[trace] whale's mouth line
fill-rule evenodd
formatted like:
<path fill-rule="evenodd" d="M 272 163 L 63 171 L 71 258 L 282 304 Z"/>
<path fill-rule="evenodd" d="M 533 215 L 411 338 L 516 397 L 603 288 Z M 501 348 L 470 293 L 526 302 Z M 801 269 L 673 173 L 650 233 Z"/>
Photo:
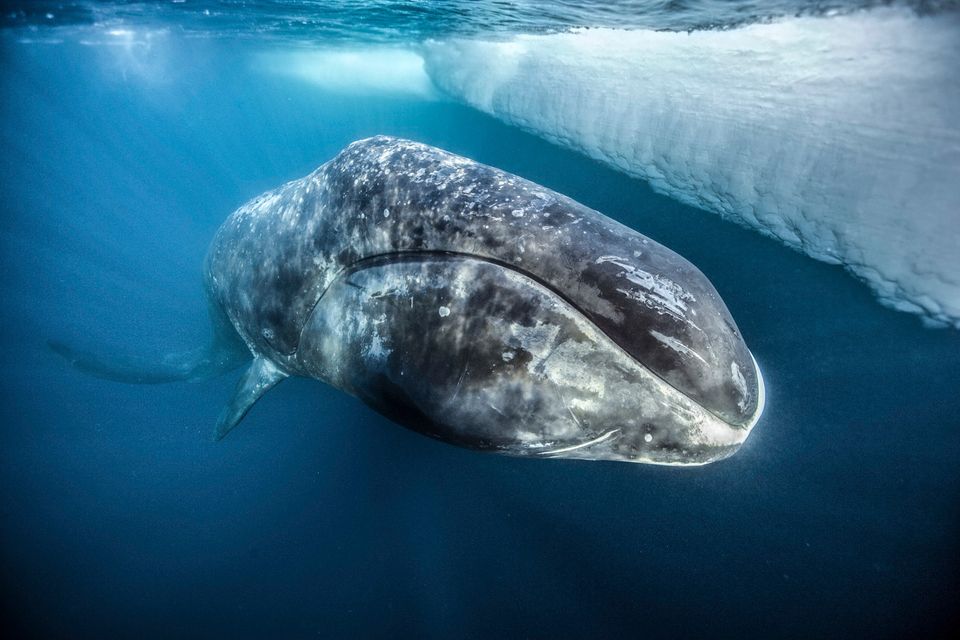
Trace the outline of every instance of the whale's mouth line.
<path fill-rule="evenodd" d="M 297 352 L 309 319 L 332 286 L 339 280 L 351 274 L 376 265 L 397 262 L 415 262 L 427 259 L 470 259 L 494 265 L 514 272 L 531 280 L 559 298 L 578 312 L 580 316 L 632 360 L 669 387 L 732 428 L 749 430 L 759 417 L 763 405 L 758 405 L 757 410 L 746 423 L 739 425 L 730 423 L 718 415 L 685 392 L 672 384 L 628 351 L 610 334 L 594 322 L 586 312 L 578 304 L 545 280 L 533 273 L 501 260 L 472 253 L 440 250 L 412 250 L 379 253 L 361 258 L 341 268 L 330 281 L 304 316 L 304 324 L 298 336 L 296 346 L 287 354 L 294 357 Z"/>
<path fill-rule="evenodd" d="M 601 443 L 620 433 L 620 427 L 606 431 L 599 436 L 581 443 L 543 451 L 536 452 L 537 454 L 544 457 L 548 457 L 560 454 L 567 453 L 590 447 Z"/>

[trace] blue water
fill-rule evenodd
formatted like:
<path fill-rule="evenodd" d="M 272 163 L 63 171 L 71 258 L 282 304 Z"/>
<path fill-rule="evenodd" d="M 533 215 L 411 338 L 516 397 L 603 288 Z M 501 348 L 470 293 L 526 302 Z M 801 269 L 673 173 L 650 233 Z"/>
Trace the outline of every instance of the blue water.
<path fill-rule="evenodd" d="M 411 95 L 340 92 L 260 69 L 253 61 L 264 45 L 258 27 L 216 39 L 178 25 L 177 6 L 62 4 L 80 16 L 53 28 L 41 25 L 45 15 L 23 9 L 0 35 L 0 263 L 1 273 L 0 581 L 4 626 L 14 637 L 133 637 L 930 637 L 955 625 L 960 592 L 960 333 L 925 329 L 914 316 L 886 309 L 842 269 L 813 261 L 762 236 L 652 192 L 648 186 L 447 100 Z M 217 226 L 230 211 L 264 190 L 306 174 L 352 140 L 380 133 L 416 138 L 535 180 L 624 222 L 684 255 L 709 275 L 763 367 L 768 392 L 766 412 L 740 453 L 702 469 L 514 458 L 465 451 L 403 430 L 335 389 L 292 378 L 268 394 L 227 440 L 212 442 L 213 425 L 239 374 L 193 383 L 133 387 L 83 376 L 46 349 L 46 339 L 64 339 L 92 348 L 159 356 L 203 344 L 207 329 L 200 277 L 203 254 Z M 540 3 L 544 30 L 610 20 L 590 3 Z M 105 30 L 120 28 L 131 29 L 167 29 L 148 45 L 112 44 Z M 472 3 L 451 3 L 417 19 L 416 37 L 447 28 L 430 18 Z M 384 30 L 407 13 L 386 11 L 375 20 Z M 246 22 L 257 25 L 279 3 L 264 3 Z M 535 30 L 537 14 L 529 7 L 517 29 Z M 635 3 L 622 15 L 656 22 Z M 287 3 L 309 17 L 322 3 Z M 228 30 L 243 30 L 243 12 L 235 7 Z M 283 37 L 271 34 L 269 48 L 283 47 Z"/>
<path fill-rule="evenodd" d="M 306 43 L 338 41 L 418 41 L 431 37 L 527 33 L 549 33 L 585 27 L 647 28 L 676 31 L 707 28 L 724 28 L 783 16 L 828 15 L 887 5 L 906 6 L 921 14 L 935 14 L 956 6 L 957 0 L 617 0 L 357 0 L 172 0 L 157 2 L 36 0 L 32 2 L 13 1 L 0 15 L 0 26 L 33 28 L 98 26 L 108 28 L 132 24 L 142 27 L 167 28 L 192 36 Z"/>

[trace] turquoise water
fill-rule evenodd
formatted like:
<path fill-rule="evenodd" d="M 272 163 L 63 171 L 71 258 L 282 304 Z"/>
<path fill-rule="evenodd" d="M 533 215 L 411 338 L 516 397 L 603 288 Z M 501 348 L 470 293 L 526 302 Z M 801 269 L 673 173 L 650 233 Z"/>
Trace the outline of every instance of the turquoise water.
<path fill-rule="evenodd" d="M 849 7 L 818 3 L 631 3 L 615 12 L 593 3 L 320 3 L 33 4 L 8 12 L 0 42 L 0 264 L 3 270 L 0 357 L 4 370 L 0 465 L 0 571 L 5 627 L 21 637 L 932 637 L 951 627 L 959 594 L 960 473 L 960 336 L 955 329 L 927 329 L 916 316 L 888 308 L 840 266 L 814 260 L 774 240 L 654 191 L 649 184 L 486 115 L 445 95 L 404 63 L 383 70 L 383 55 L 399 60 L 424 38 L 482 33 L 551 32 L 581 25 L 678 28 Z M 311 380 L 292 379 L 270 392 L 226 440 L 212 442 L 213 425 L 238 376 L 159 386 L 124 385 L 82 376 L 45 348 L 47 339 L 64 339 L 94 350 L 157 355 L 201 345 L 208 329 L 200 277 L 203 257 L 214 231 L 230 211 L 265 190 L 308 173 L 354 139 L 382 133 L 417 139 L 540 182 L 637 229 L 685 256 L 712 279 L 762 366 L 767 385 L 767 411 L 742 449 L 729 460 L 697 468 L 507 458 L 458 449 L 399 428 L 346 395 Z M 287 72 L 297 57 L 311 43 L 322 47 L 307 72 Z M 337 52 L 359 53 L 362 63 L 345 62 Z M 350 72 L 317 71 L 324 62 Z M 949 13 L 936 5 L 930 20 Z"/>
<path fill-rule="evenodd" d="M 955 6 L 952 0 L 731 0 L 625 0 L 613 3 L 602 0 L 435 0 L 280 0 L 268 1 L 234 0 L 173 0 L 162 2 L 67 2 L 42 0 L 37 2 L 16 2 L 0 16 L 0 24 L 12 27 L 80 27 L 94 25 L 105 27 L 132 24 L 142 27 L 169 28 L 192 36 L 251 39 L 260 42 L 273 39 L 283 42 L 384 41 L 417 42 L 429 37 L 529 33 L 550 33 L 585 27 L 647 28 L 677 31 L 708 28 L 724 28 L 784 16 L 809 15 L 833 15 L 868 8 L 892 5 L 910 7 L 920 14 L 936 14 Z"/>

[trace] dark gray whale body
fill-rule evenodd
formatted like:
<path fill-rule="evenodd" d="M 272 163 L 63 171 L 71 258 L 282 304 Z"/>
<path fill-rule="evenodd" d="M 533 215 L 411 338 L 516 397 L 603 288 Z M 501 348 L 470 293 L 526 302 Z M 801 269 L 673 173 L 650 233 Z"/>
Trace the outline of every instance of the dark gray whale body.
<path fill-rule="evenodd" d="M 515 455 L 622 460 L 666 464 L 701 464 L 728 456 L 741 445 L 762 411 L 763 389 L 759 371 L 726 307 L 708 280 L 689 262 L 663 246 L 566 197 L 518 177 L 423 144 L 381 136 L 353 143 L 310 175 L 262 195 L 234 212 L 217 232 L 206 261 L 206 281 L 215 327 L 215 344 L 206 354 L 164 376 L 109 365 L 58 345 L 57 349 L 89 372 L 111 378 L 148 382 L 220 372 L 254 356 L 217 428 L 222 437 L 266 390 L 290 374 L 316 378 L 354 395 L 392 419 L 424 434 L 466 447 Z"/>

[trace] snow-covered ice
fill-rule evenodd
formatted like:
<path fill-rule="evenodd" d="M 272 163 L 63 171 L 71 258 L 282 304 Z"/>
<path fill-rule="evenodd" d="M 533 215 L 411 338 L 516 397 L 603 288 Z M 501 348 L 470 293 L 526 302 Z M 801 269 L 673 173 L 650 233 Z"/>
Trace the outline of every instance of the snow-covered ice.
<path fill-rule="evenodd" d="M 882 9 L 830 17 L 801 17 L 729 30 L 684 33 L 596 29 L 549 35 L 522 35 L 500 41 L 457 40 L 426 43 L 423 54 L 430 77 L 442 90 L 479 109 L 650 182 L 656 190 L 760 230 L 816 258 L 842 265 L 867 282 L 886 305 L 921 314 L 928 323 L 960 326 L 960 14 L 920 17 L 903 9 Z"/>

